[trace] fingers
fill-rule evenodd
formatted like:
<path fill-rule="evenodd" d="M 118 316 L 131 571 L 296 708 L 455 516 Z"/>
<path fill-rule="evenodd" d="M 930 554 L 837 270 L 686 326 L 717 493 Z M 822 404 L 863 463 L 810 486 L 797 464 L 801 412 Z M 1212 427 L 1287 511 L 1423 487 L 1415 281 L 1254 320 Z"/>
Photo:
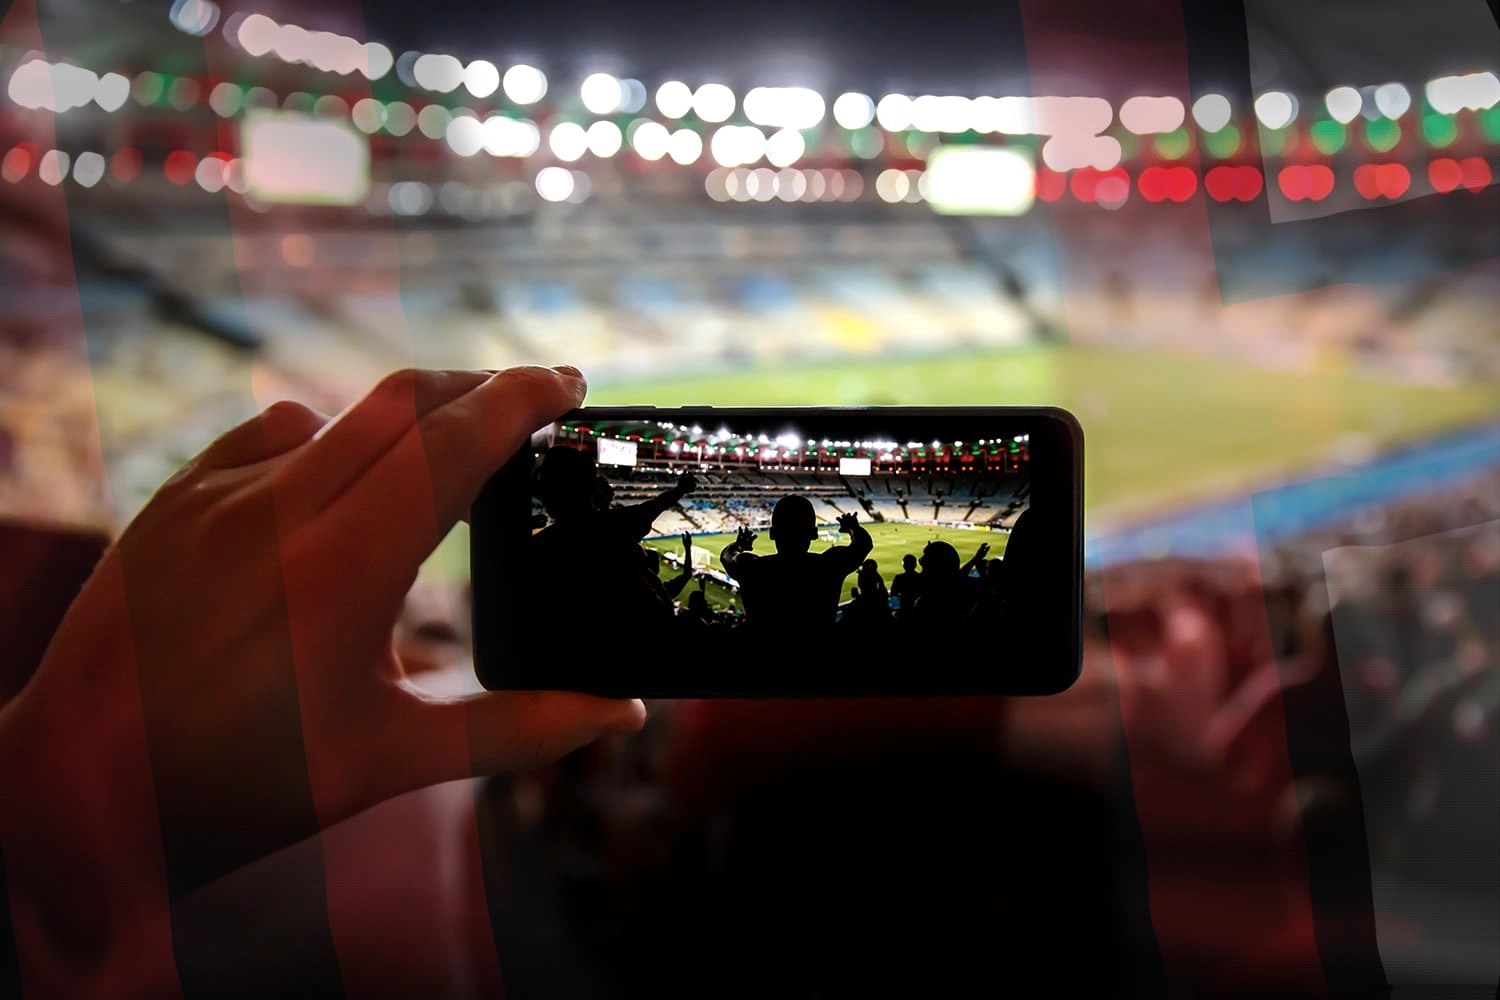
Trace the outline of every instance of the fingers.
<path fill-rule="evenodd" d="M 556 759 L 606 735 L 636 733 L 644 724 L 647 710 L 640 700 L 616 700 L 565 692 L 488 692 L 457 700 L 424 703 L 419 708 L 418 745 L 409 747 L 406 757 L 419 765 L 419 771 L 405 777 L 410 787 L 533 767 Z M 450 773 L 455 766 L 452 756 L 429 752 L 448 744 L 454 731 L 467 731 L 469 757 L 465 773 Z"/>
<path fill-rule="evenodd" d="M 274 403 L 259 414 L 223 434 L 205 449 L 197 462 L 203 467 L 219 469 L 237 468 L 258 463 L 288 452 L 308 442 L 328 423 L 329 417 L 297 402 L 283 400 Z"/>
<path fill-rule="evenodd" d="M 454 379 L 437 394 L 448 397 L 442 405 L 431 408 L 351 480 L 319 520 L 319 533 L 329 535 L 335 549 L 343 549 L 351 540 L 366 542 L 372 554 L 361 568 L 373 573 L 372 584 L 402 586 L 470 506 L 487 479 L 529 440 L 534 431 L 581 404 L 587 385 L 577 370 L 522 367 L 499 372 L 474 385 L 470 379 Z M 313 455 L 335 440 L 331 431 L 306 451 Z M 330 461 L 342 461 L 344 456 L 330 454 Z"/>

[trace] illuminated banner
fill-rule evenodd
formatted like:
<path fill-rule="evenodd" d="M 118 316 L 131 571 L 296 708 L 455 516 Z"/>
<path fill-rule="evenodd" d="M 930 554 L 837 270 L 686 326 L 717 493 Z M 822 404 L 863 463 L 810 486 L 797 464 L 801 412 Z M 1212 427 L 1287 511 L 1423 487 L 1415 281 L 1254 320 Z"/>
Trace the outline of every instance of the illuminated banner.
<path fill-rule="evenodd" d="M 247 115 L 240 131 L 247 194 L 266 203 L 350 205 L 359 203 L 369 190 L 370 158 L 367 138 L 349 124 L 295 113 L 255 111 Z"/>
<path fill-rule="evenodd" d="M 636 465 L 637 453 L 637 443 L 628 441 L 623 441 L 607 438 L 599 438 L 598 443 L 598 463 L 604 465 L 632 467 Z"/>

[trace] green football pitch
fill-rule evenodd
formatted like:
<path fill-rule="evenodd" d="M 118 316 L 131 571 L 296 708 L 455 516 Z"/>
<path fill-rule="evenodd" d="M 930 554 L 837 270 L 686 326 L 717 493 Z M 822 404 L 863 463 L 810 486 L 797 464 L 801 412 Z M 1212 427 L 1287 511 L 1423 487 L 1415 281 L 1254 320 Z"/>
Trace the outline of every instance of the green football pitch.
<path fill-rule="evenodd" d="M 908 554 L 920 558 L 924 546 L 931 541 L 947 541 L 958 551 L 961 561 L 967 562 L 976 552 L 981 543 L 991 546 L 987 558 L 1000 557 L 1004 552 L 1007 534 L 979 529 L 962 529 L 913 524 L 891 524 L 865 524 L 875 543 L 870 558 L 876 561 L 878 569 L 888 586 L 901 569 L 903 557 Z M 709 565 L 714 570 L 724 572 L 717 555 L 735 539 L 733 534 L 693 535 L 693 545 L 710 553 Z M 737 601 L 731 590 L 710 578 L 706 589 L 711 604 L 722 607 L 737 607 Z M 682 554 L 680 538 L 651 539 L 647 544 L 665 553 Z M 759 531 L 752 551 L 758 554 L 771 554 L 776 549 L 765 531 Z M 661 572 L 662 579 L 672 579 L 680 570 L 664 561 Z M 853 574 L 845 581 L 842 597 L 847 600 L 855 583 Z M 812 547 L 815 552 L 836 543 L 821 540 Z M 847 544 L 848 536 L 841 536 L 837 544 Z M 684 591 L 680 599 L 686 601 L 688 591 Z"/>
<path fill-rule="evenodd" d="M 1424 386 L 1332 367 L 1311 371 L 1276 371 L 1196 357 L 1078 345 L 1028 347 L 1003 353 L 924 359 L 883 359 L 781 369 L 766 369 L 652 381 L 595 382 L 587 403 L 605 405 L 1057 405 L 1076 413 L 1085 430 L 1085 489 L 1089 528 L 1094 530 L 1208 499 L 1243 494 L 1287 477 L 1327 467 L 1332 462 L 1490 419 L 1500 412 L 1500 385 L 1482 384 L 1448 387 Z M 467 575 L 467 537 L 461 530 L 448 540 L 433 561 L 445 573 Z"/>

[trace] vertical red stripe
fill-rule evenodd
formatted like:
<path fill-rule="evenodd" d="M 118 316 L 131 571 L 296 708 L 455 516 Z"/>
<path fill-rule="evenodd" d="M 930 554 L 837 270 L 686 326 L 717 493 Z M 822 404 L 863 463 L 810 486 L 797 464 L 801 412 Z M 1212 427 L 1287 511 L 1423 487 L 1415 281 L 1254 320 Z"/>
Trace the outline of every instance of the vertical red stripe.
<path fill-rule="evenodd" d="M 24 993 L 30 996 L 108 996 L 143 990 L 158 997 L 181 995 L 174 965 L 164 861 L 140 690 L 132 649 L 101 658 L 92 671 L 58 673 L 44 669 L 13 704 L 40 699 L 51 705 L 46 732 L 11 732 L 19 743 L 0 752 L 0 826 L 17 956 Z M 60 346 L 55 362 L 89 373 L 87 341 L 73 264 L 66 197 L 63 187 L 40 184 L 33 175 L 25 185 L 0 183 L 0 198 L 10 201 L 7 214 L 27 220 L 28 234 L 44 243 L 57 284 L 35 289 L 40 296 L 63 290 L 64 309 L 51 311 L 50 343 Z M 15 0 L 0 26 L 0 45 L 22 53 L 44 51 L 34 0 Z M 0 114 L 0 150 L 29 139 L 40 153 L 54 147 L 52 116 L 38 112 Z M 118 558 L 106 558 L 94 575 L 101 606 L 118 614 L 117 634 L 130 635 L 124 575 Z M 77 443 L 103 475 L 103 450 L 96 420 L 75 430 L 85 438 Z M 99 721 L 118 720 L 121 731 L 102 731 Z M 108 504 L 107 483 L 97 488 Z M 77 688 L 79 672 L 86 686 Z"/>
<path fill-rule="evenodd" d="M 1270 863 L 1262 850 L 1268 818 L 1252 811 L 1240 819 L 1222 812 L 1235 793 L 1226 787 L 1177 782 L 1149 763 L 1160 740 L 1160 711 L 1143 699 L 1128 659 L 1117 650 L 1114 658 L 1137 807 L 1150 869 L 1151 912 L 1170 991 L 1175 996 L 1196 996 L 1239 975 L 1278 969 L 1300 997 L 1326 995 L 1318 958 L 1299 822 L 1291 856 Z M 1103 6 L 1079 0 L 1020 0 L 1033 96 L 1106 95 L 1117 109 L 1131 95 L 1177 96 L 1188 111 L 1186 126 L 1192 128 L 1187 35 L 1179 0 L 1126 0 Z M 1065 202 L 1051 209 L 1069 326 L 1081 323 L 1087 302 L 1097 297 L 1099 276 L 1126 268 L 1108 257 L 1094 234 L 1095 224 L 1108 222 L 1108 212 Z M 1218 286 L 1206 203 L 1201 189 L 1171 214 L 1177 220 L 1169 292 L 1194 296 Z M 1265 720 L 1279 735 L 1267 775 L 1274 788 L 1290 788 L 1292 776 L 1279 697 Z M 1213 818 L 1217 812 L 1224 832 L 1198 833 L 1198 842 L 1215 850 L 1192 858 L 1185 850 L 1184 821 Z M 1127 582 L 1105 574 L 1104 597 L 1113 633 Z M 1246 502 L 1243 548 L 1255 551 L 1253 518 Z M 1181 162 L 1202 172 L 1196 151 Z M 1182 720 L 1189 726 L 1207 724 L 1205 705 L 1202 718 Z M 1259 621 L 1269 645 L 1269 622 Z"/>
<path fill-rule="evenodd" d="M 460 988 L 476 995 L 500 995 L 500 970 L 489 927 L 472 794 L 467 786 L 447 786 L 400 798 L 324 832 L 321 842 L 325 870 L 328 917 L 346 994 L 351 1000 L 399 995 L 447 995 Z M 403 364 L 419 366 L 421 354 L 404 321 L 400 291 L 400 248 L 393 220 L 356 219 L 364 251 L 356 274 L 348 262 L 338 262 L 328 279 L 381 298 L 394 328 L 406 325 Z M 234 258 L 251 327 L 258 326 L 254 294 L 263 290 L 266 267 L 276 267 L 283 238 L 302 232 L 292 211 L 252 212 L 237 195 L 228 194 Z M 337 788 L 347 787 L 346 777 L 335 772 L 333 762 L 345 756 L 330 739 L 348 705 L 319 702 L 316 685 L 298 684 L 302 729 L 314 799 L 325 817 Z M 312 648 L 320 599 L 289 574 L 285 579 L 293 646 L 299 677 L 318 668 L 303 651 Z M 246 57 L 214 34 L 205 44 L 211 78 L 236 79 Z M 430 749 L 448 774 L 469 771 L 467 731 L 459 726 L 444 734 L 444 745 Z M 319 8 L 351 36 L 363 35 L 364 14 L 356 0 Z M 339 79 L 338 92 L 351 105 L 370 94 L 369 83 L 360 73 Z M 235 119 L 221 119 L 219 149 L 238 149 Z M 258 376 L 254 390 L 260 405 L 270 404 L 278 395 L 278 386 Z M 361 392 L 370 386 L 335 385 L 335 393 Z M 315 254 L 310 272 L 315 283 L 320 265 Z M 319 372 L 330 384 L 341 372 Z M 305 233 L 317 242 L 316 228 Z"/>

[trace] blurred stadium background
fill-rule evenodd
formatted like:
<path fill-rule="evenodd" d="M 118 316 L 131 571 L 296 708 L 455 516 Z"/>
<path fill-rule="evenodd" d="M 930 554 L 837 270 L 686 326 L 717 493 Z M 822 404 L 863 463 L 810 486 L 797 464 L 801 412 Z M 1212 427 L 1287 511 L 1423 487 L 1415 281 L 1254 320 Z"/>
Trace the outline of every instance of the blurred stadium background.
<path fill-rule="evenodd" d="M 902 66 L 853 61 L 843 71 L 753 70 L 729 57 L 641 61 L 541 45 L 523 59 L 456 26 L 449 45 L 374 3 L 361 18 L 285 5 L 177 3 L 89 3 L 13 4 L 0 39 L 0 516 L 19 523 L 113 533 L 187 457 L 228 426 L 282 395 L 333 411 L 392 369 L 572 362 L 591 376 L 590 402 L 618 404 L 1060 404 L 1085 426 L 1093 656 L 1076 693 L 1037 707 L 1026 755 L 1078 762 L 1090 728 L 1125 726 L 1134 766 L 1177 777 L 1224 764 L 1209 748 L 1231 708 L 1245 711 L 1235 738 L 1281 744 L 1253 727 L 1268 700 L 1263 670 L 1323 651 L 1342 682 L 1373 860 L 1382 958 L 1412 981 L 1493 981 L 1500 972 L 1500 764 L 1500 271 L 1494 266 L 1500 219 L 1500 38 L 1482 3 L 1443 5 L 1406 47 L 1390 42 L 1417 22 L 1394 6 L 1247 4 L 1252 62 L 1239 76 L 1191 67 L 1192 92 L 1173 95 L 1144 67 L 1132 91 L 1113 73 L 1044 91 L 1045 59 L 1013 42 L 1003 74 L 946 66 L 949 90 L 898 89 Z M 1220 807 L 1282 809 L 1271 771 L 1202 788 L 1178 820 L 1193 830 Z M 1337 21 L 1361 59 L 1323 64 L 1298 45 Z M 442 586 L 464 576 L 464 539 L 456 536 L 434 563 Z M 1200 654 L 1187 668 L 1162 652 L 1187 634 Z M 1331 621 L 1335 650 L 1318 646 L 1318 622 Z M 1148 711 L 1122 690 L 1160 693 Z M 1193 938 L 1201 956 L 1232 945 Z"/>

